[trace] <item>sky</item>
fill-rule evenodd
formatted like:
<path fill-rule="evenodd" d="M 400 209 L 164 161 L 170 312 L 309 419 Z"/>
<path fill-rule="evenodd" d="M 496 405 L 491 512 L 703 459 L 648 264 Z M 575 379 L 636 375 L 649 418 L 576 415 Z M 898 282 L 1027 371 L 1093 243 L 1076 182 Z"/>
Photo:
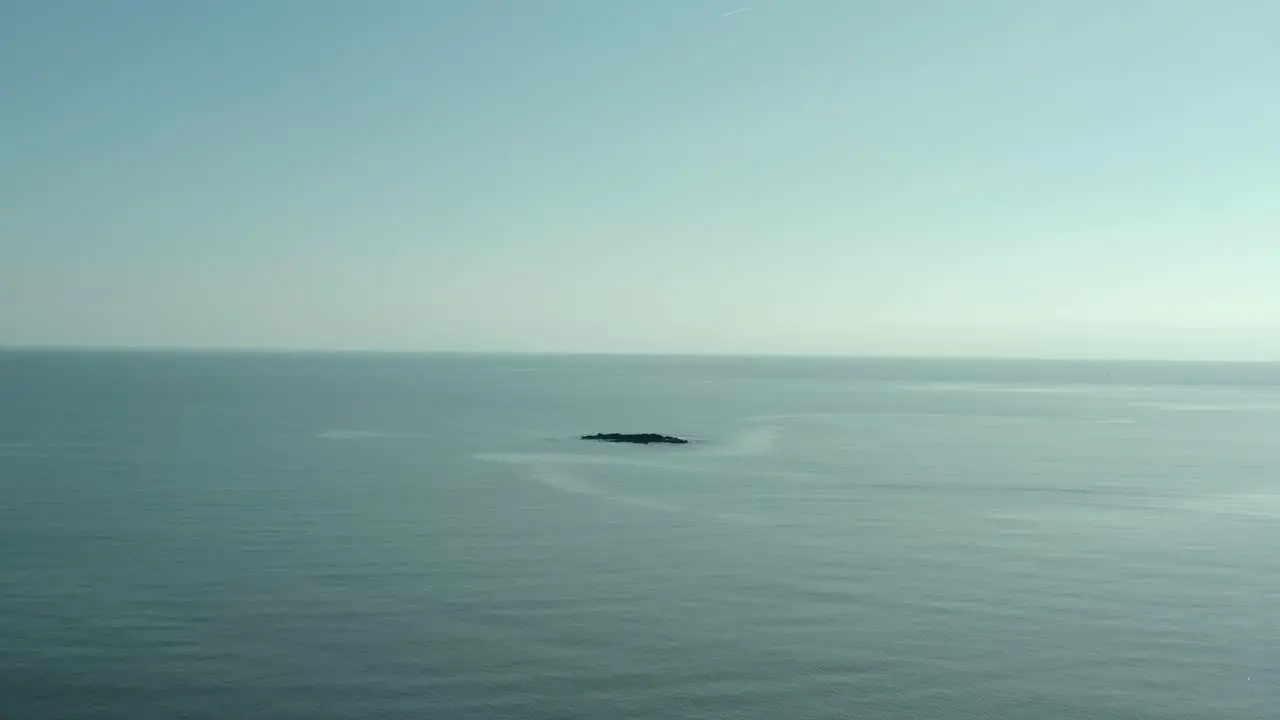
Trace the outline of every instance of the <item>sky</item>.
<path fill-rule="evenodd" d="M 63 1 L 0 0 L 0 345 L 452 351 L 866 355 L 1280 360 L 1280 3 L 1264 0 L 631 0 L 387 0 Z"/>

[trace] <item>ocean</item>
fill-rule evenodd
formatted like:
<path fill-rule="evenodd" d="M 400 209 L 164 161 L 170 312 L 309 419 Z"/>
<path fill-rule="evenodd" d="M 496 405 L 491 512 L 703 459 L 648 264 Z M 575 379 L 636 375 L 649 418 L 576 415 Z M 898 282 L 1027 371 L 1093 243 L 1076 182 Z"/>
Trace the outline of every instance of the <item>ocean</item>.
<path fill-rule="evenodd" d="M 1280 365 L 750 358 L 9 351 L 0 354 L 0 716 L 3 720 L 228 718 L 629 719 L 885 719 L 1280 718 Z M 592 432 L 655 432 L 689 437 L 687 446 L 615 446 L 576 439 Z"/>

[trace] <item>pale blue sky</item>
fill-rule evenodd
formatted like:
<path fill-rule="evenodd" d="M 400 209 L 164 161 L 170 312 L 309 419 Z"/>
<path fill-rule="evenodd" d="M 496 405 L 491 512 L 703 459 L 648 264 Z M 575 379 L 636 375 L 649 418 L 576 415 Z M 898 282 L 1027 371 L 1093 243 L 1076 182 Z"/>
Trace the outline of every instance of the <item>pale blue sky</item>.
<path fill-rule="evenodd" d="M 292 348 L 1279 359 L 1280 334 L 1280 4 L 1269 0 L 1000 0 L 572 0 L 7 1 L 0 7 L 0 345 L 210 346 Z"/>

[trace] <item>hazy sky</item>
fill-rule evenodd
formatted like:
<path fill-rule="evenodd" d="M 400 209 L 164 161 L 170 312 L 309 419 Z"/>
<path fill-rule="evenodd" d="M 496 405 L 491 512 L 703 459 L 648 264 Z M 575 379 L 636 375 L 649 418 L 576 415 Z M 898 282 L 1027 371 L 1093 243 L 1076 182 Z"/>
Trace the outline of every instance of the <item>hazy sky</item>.
<path fill-rule="evenodd" d="M 1280 2 L 1219 0 L 615 0 L 223 0 L 6 0 L 0 8 L 0 345 L 210 346 L 355 349 L 1280 358 Z"/>

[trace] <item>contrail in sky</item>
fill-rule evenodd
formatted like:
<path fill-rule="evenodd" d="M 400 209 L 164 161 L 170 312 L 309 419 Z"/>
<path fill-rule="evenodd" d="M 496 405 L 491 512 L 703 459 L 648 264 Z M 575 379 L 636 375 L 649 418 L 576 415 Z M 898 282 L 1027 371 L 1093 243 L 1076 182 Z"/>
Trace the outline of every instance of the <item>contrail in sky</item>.
<path fill-rule="evenodd" d="M 747 12 L 752 8 L 749 7 L 743 7 L 721 14 L 721 17 L 729 17 L 735 15 L 741 14 Z"/>

